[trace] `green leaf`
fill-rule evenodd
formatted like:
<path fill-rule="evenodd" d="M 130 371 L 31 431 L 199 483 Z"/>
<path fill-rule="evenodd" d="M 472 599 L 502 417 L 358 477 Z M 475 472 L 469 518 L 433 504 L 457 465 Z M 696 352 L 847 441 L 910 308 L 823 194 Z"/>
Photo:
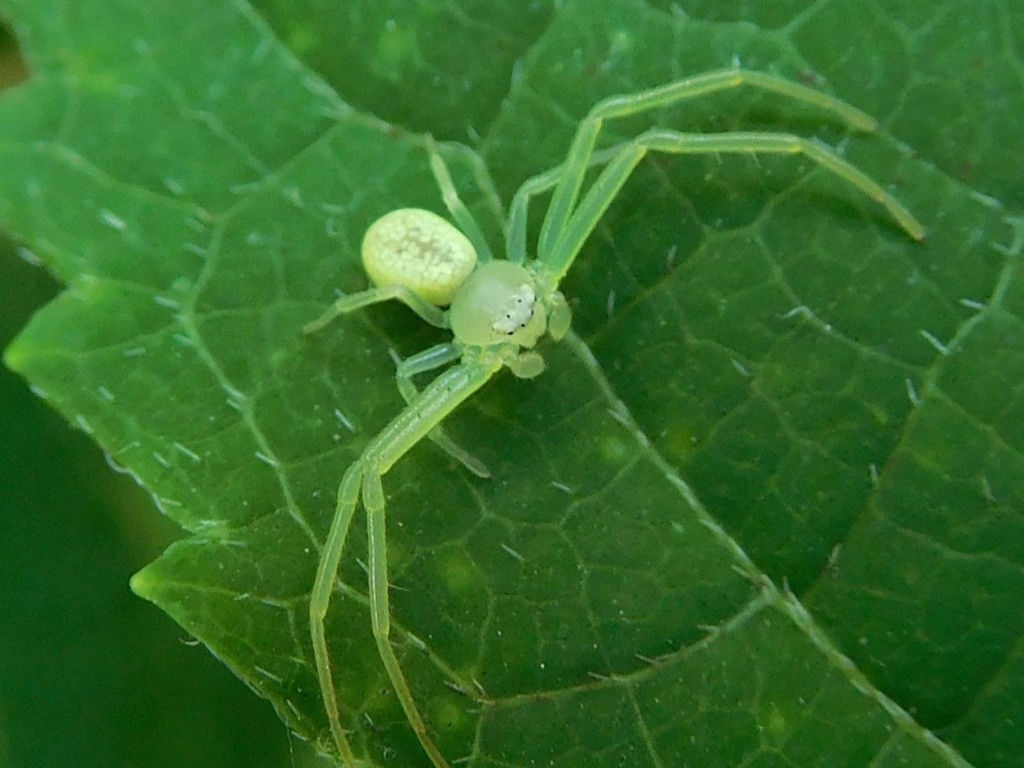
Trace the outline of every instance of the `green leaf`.
<path fill-rule="evenodd" d="M 310 67 L 323 75 L 349 103 L 408 129 L 460 140 L 479 140 L 506 97 L 516 62 L 543 32 L 553 15 L 556 0 L 534 0 L 528 3 L 461 0 L 457 3 L 411 3 L 400 0 L 338 4 L 332 0 L 310 0 L 300 3 L 273 0 L 255 3 L 280 39 Z"/>
<path fill-rule="evenodd" d="M 69 285 L 8 348 L 6 361 L 143 483 L 188 535 L 132 581 L 275 706 L 288 727 L 330 749 L 305 623 L 309 590 L 340 474 L 401 405 L 389 352 L 407 356 L 444 337 L 401 307 L 373 307 L 310 339 L 298 331 L 334 294 L 365 286 L 356 251 L 363 229 L 382 212 L 404 205 L 444 211 L 417 130 L 448 138 L 480 137 L 475 152 L 451 150 L 459 188 L 491 234 L 499 230 L 488 176 L 504 201 L 528 175 L 561 162 L 577 122 L 595 100 L 734 63 L 808 82 L 869 110 L 884 126 L 878 135 L 851 135 L 816 111 L 743 91 L 609 126 L 608 142 L 655 124 L 693 131 L 746 128 L 817 135 L 894 192 L 927 224 L 928 241 L 916 245 L 870 203 L 798 158 L 650 158 L 621 193 L 563 285 L 596 367 L 555 343 L 542 346 L 549 370 L 533 382 L 500 375 L 447 422 L 451 435 L 491 466 L 494 480 L 476 480 L 428 442 L 418 446 L 386 476 L 394 646 L 441 752 L 474 766 L 1013 765 L 1021 749 L 1024 510 L 1024 353 L 1020 152 L 1010 115 L 1024 107 L 1012 37 L 1020 31 L 1005 3 L 906 4 L 897 12 L 851 2 L 718 11 L 715 4 L 580 0 L 538 5 L 516 26 L 517 3 L 398 6 L 354 3 L 344 12 L 300 5 L 266 12 L 278 33 L 240 0 L 147 5 L 3 1 L 34 66 L 34 80 L 0 99 L 0 221 Z M 346 729 L 370 765 L 428 764 L 391 691 L 368 629 L 363 522 L 357 517 L 327 623 Z M 337 65 L 320 64 L 340 36 Z M 956 24 L 974 19 L 969 46 Z"/>

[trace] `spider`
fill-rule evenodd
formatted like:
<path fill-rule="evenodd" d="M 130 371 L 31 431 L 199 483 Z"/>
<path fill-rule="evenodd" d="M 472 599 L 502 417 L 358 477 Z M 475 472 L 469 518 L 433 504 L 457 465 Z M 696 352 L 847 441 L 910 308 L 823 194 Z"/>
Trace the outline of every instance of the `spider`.
<path fill-rule="evenodd" d="M 430 439 L 478 476 L 488 477 L 487 467 L 446 435 L 441 422 L 505 366 L 517 377 L 530 378 L 542 373 L 544 361 L 533 347 L 546 332 L 555 342 L 564 338 L 577 348 L 582 344 L 570 331 L 570 308 L 558 288 L 594 227 L 642 158 L 649 152 L 681 154 L 756 153 L 801 154 L 881 205 L 914 240 L 924 239 L 924 229 L 911 213 L 877 183 L 824 145 L 790 134 L 766 132 L 686 133 L 652 128 L 608 150 L 594 150 L 604 120 L 647 112 L 715 92 L 744 86 L 814 105 L 859 131 L 875 131 L 878 122 L 851 105 L 813 89 L 761 72 L 732 69 L 703 73 L 648 90 L 608 98 L 596 104 L 578 126 L 563 164 L 525 181 L 513 196 L 508 218 L 505 259 L 495 258 L 474 218 L 459 197 L 450 174 L 433 141 L 427 141 L 431 168 L 447 209 L 459 228 L 429 211 L 405 208 L 389 212 L 369 226 L 362 243 L 362 261 L 374 287 L 338 298 L 322 316 L 303 327 L 306 334 L 320 330 L 338 316 L 378 302 L 398 299 L 429 324 L 452 331 L 453 339 L 409 357 L 397 366 L 396 381 L 407 406 L 370 441 L 345 473 L 338 489 L 336 511 L 320 556 L 309 605 L 311 636 L 320 688 L 335 748 L 347 766 L 355 766 L 357 761 L 342 725 L 325 632 L 325 622 L 348 530 L 360 497 L 367 516 L 369 605 L 372 632 L 386 673 L 415 735 L 435 768 L 449 768 L 449 763 L 434 744 L 389 640 L 390 620 L 383 475 L 424 437 Z M 526 249 L 527 209 L 531 197 L 553 190 L 533 257 Z M 455 363 L 419 392 L 411 377 Z M 587 191 L 580 191 L 589 168 L 604 165 Z"/>

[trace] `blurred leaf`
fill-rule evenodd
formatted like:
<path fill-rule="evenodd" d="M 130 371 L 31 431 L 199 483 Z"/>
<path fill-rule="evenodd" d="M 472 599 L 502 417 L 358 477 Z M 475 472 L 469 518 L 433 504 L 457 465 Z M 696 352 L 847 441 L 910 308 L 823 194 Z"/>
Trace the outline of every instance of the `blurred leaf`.
<path fill-rule="evenodd" d="M 448 137 L 471 125 L 495 185 L 505 200 L 525 177 L 561 160 L 576 122 L 597 99 L 738 61 L 834 92 L 871 110 L 888 130 L 877 136 L 851 136 L 816 112 L 745 91 L 610 126 L 620 138 L 654 122 L 690 130 L 756 129 L 797 132 L 826 140 L 905 200 L 930 228 L 926 244 L 913 244 L 870 203 L 798 159 L 651 159 L 624 190 L 564 285 L 600 369 L 597 376 L 561 345 L 543 346 L 550 370 L 534 382 L 500 376 L 450 420 L 451 433 L 494 469 L 495 480 L 476 481 L 429 444 L 419 446 L 386 477 L 395 647 L 442 752 L 471 765 L 959 765 L 1012 766 L 1021 749 L 1023 532 L 1021 226 L 989 194 L 1019 201 L 1020 152 L 958 174 L 946 149 L 948 101 L 907 97 L 963 50 L 953 20 L 966 0 L 902 6 L 899 14 L 844 3 L 702 22 L 702 7 L 660 9 L 631 0 L 573 0 L 508 34 L 508 56 L 466 59 L 465 46 L 425 43 L 463 37 L 481 12 L 474 4 L 445 3 L 430 24 L 397 8 L 307 18 L 378 44 L 342 46 L 339 56 L 378 78 L 325 73 L 364 110 Z M 420 140 L 347 105 L 241 2 L 58 5 L 4 0 L 35 65 L 36 78 L 0 101 L 0 220 L 69 284 L 9 349 L 6 360 L 152 490 L 166 512 L 190 533 L 133 582 L 267 698 L 296 732 L 328 745 L 308 640 L 305 604 L 338 479 L 369 438 L 401 408 L 388 348 L 406 356 L 443 337 L 397 306 L 349 317 L 315 340 L 298 333 L 334 293 L 364 286 L 355 249 L 365 225 L 391 207 L 416 205 L 443 211 Z M 353 534 L 329 620 L 329 639 L 353 741 L 374 765 L 426 763 L 391 693 L 368 631 L 361 520 Z M 452 151 L 460 188 L 492 232 L 498 226 L 472 154 Z M 1013 147 L 1013 123 L 997 121 L 961 80 L 990 145 Z M 293 11 L 273 16 L 286 41 L 312 62 L 321 43 L 301 45 Z M 1001 41 L 1004 5 L 991 2 L 984 34 Z M 1006 76 L 1000 101 L 1020 111 L 1023 89 Z M 438 78 L 436 103 L 415 89 L 432 68 Z M 494 92 L 522 50 L 508 93 Z M 460 102 L 458 78 L 482 90 Z"/>

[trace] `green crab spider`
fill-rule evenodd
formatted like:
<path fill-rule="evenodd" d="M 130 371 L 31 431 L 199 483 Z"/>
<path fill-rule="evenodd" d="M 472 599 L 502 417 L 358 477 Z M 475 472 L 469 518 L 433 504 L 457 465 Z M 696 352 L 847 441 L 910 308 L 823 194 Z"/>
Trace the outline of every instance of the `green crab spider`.
<path fill-rule="evenodd" d="M 764 132 L 684 133 L 654 128 L 608 150 L 594 150 L 603 121 L 669 106 L 713 92 L 745 86 L 815 106 L 859 131 L 874 131 L 878 124 L 872 117 L 839 99 L 781 78 L 759 72 L 731 69 L 704 73 L 640 92 L 608 98 L 596 104 L 579 124 L 563 165 L 527 180 L 512 197 L 506 233 L 506 259 L 495 259 L 478 225 L 459 197 L 447 167 L 433 143 L 428 141 L 431 168 L 445 205 L 459 229 L 431 212 L 404 208 L 386 214 L 369 227 L 362 243 L 362 260 L 375 287 L 337 299 L 322 316 L 303 327 L 306 334 L 320 330 L 337 317 L 378 302 L 398 299 L 429 324 L 452 331 L 453 339 L 411 356 L 397 365 L 397 385 L 408 405 L 374 437 L 345 473 L 339 487 L 335 515 L 321 551 L 309 605 L 310 630 L 318 678 L 334 746 L 348 768 L 358 764 L 342 724 L 324 627 L 349 526 L 361 495 L 368 521 L 368 598 L 372 632 L 386 673 L 415 735 L 435 768 L 449 768 L 449 763 L 435 745 L 391 645 L 383 475 L 424 437 L 432 440 L 475 474 L 487 478 L 488 469 L 444 433 L 441 422 L 456 408 L 506 366 L 516 377 L 531 378 L 543 372 L 543 359 L 533 348 L 545 333 L 557 341 L 567 336 L 574 346 L 581 343 L 570 333 L 570 309 L 558 288 L 592 230 L 644 155 L 649 152 L 677 154 L 754 153 L 803 155 L 882 206 L 912 239 L 923 240 L 924 228 L 906 208 L 876 182 L 823 145 L 791 134 Z M 530 198 L 553 189 L 533 258 L 526 257 L 527 210 Z M 418 392 L 411 377 L 457 362 Z M 580 194 L 587 170 L 604 165 L 591 187 Z"/>

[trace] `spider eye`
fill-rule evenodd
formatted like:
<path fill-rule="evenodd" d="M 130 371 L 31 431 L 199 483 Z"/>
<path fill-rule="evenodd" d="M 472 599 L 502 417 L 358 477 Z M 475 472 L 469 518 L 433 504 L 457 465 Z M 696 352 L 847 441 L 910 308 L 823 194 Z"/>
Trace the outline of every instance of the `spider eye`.
<path fill-rule="evenodd" d="M 517 288 L 505 307 L 503 318 L 496 321 L 491 327 L 497 332 L 511 335 L 526 326 L 532 316 L 536 298 L 536 292 L 530 283 L 523 283 Z"/>

